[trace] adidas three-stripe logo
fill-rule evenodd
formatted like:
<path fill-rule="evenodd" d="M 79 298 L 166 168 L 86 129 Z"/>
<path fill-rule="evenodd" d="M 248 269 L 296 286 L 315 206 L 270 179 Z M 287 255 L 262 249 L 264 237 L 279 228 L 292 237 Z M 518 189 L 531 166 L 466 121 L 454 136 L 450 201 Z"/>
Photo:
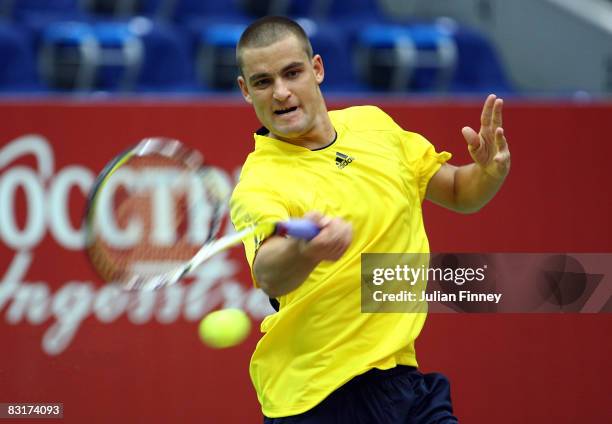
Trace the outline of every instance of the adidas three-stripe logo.
<path fill-rule="evenodd" d="M 342 169 L 353 161 L 355 159 L 352 157 L 339 152 L 336 152 L 336 157 L 335 161 L 338 168 Z"/>

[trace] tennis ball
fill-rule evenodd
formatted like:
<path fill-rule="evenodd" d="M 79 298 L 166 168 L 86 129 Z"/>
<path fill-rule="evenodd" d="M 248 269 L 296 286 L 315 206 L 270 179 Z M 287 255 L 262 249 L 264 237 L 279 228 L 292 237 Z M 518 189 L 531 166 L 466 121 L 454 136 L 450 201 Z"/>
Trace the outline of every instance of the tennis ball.
<path fill-rule="evenodd" d="M 251 327 L 251 323 L 250 319 L 244 311 L 240 309 L 224 309 L 210 313 L 202 319 L 199 325 L 199 335 L 203 342 L 209 346 L 215 348 L 225 348 L 234 346 L 240 343 L 248 336 Z"/>

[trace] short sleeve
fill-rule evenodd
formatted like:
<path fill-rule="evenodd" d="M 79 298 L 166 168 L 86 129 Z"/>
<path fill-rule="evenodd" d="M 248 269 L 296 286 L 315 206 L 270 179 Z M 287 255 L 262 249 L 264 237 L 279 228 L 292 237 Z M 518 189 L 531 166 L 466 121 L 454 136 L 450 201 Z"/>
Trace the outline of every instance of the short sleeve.
<path fill-rule="evenodd" d="M 404 136 L 402 142 L 404 153 L 409 164 L 414 168 L 420 202 L 424 201 L 429 181 L 440 168 L 445 163 L 452 157 L 451 153 L 445 151 L 437 152 L 434 146 L 425 138 L 418 134 L 404 131 Z"/>
<path fill-rule="evenodd" d="M 271 190 L 261 187 L 251 186 L 241 183 L 239 183 L 233 193 L 230 203 L 230 213 L 231 219 L 236 231 L 240 231 L 246 228 L 265 222 L 272 222 L 289 219 L 289 214 L 280 195 Z M 257 251 L 265 239 L 265 234 L 254 234 L 253 236 L 243 240 L 247 260 L 252 271 L 254 259 Z"/>

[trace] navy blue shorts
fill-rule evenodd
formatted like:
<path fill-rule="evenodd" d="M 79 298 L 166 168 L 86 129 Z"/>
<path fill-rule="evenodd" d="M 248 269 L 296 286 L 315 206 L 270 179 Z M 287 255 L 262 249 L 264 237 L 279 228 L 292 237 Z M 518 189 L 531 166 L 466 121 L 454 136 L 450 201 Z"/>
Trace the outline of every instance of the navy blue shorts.
<path fill-rule="evenodd" d="M 449 382 L 443 375 L 435 373 L 423 374 L 413 367 L 405 366 L 398 366 L 388 370 L 373 369 L 351 380 L 339 388 L 311 410 L 298 415 L 279 418 L 264 418 L 264 424 L 452 424 L 458 422 L 452 411 Z"/>

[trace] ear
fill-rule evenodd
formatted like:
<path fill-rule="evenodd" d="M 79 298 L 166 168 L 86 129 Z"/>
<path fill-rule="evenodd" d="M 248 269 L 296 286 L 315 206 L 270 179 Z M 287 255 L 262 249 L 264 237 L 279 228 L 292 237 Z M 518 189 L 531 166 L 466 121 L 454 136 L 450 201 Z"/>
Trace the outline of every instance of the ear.
<path fill-rule="evenodd" d="M 320 55 L 316 54 L 317 55 L 314 55 L 312 60 L 313 68 L 315 76 L 315 79 L 319 85 L 323 82 L 325 73 L 324 70 L 323 61 Z"/>
<path fill-rule="evenodd" d="M 248 90 L 248 87 L 246 82 L 242 76 L 238 76 L 237 79 L 238 84 L 240 88 L 242 94 L 244 98 L 247 103 L 252 104 L 252 100 Z"/>

